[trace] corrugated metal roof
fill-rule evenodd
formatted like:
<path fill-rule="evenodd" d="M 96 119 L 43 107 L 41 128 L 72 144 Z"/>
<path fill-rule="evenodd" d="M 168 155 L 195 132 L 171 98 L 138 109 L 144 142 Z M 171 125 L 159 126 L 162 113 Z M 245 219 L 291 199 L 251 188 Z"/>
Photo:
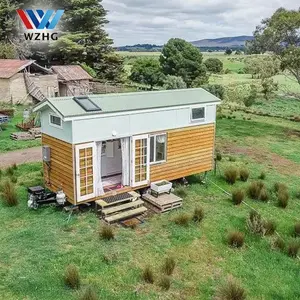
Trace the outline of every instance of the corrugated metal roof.
<path fill-rule="evenodd" d="M 67 81 L 82 80 L 88 79 L 92 79 L 92 78 L 81 66 L 77 65 L 64 65 L 62 66 L 54 66 L 53 65 L 52 70 L 59 75 L 59 79 Z"/>
<path fill-rule="evenodd" d="M 220 102 L 221 100 L 205 90 L 201 88 L 195 89 L 170 90 L 160 91 L 128 93 L 93 95 L 88 96 L 94 103 L 102 109 L 102 111 L 94 112 L 87 112 L 78 104 L 74 101 L 73 97 L 63 97 L 51 98 L 37 105 L 35 109 L 36 111 L 48 101 L 49 105 L 56 109 L 64 118 L 69 117 L 93 115 L 101 115 L 109 113 L 152 109 L 157 108 L 172 107 L 179 106 L 200 104 L 216 102 Z"/>
<path fill-rule="evenodd" d="M 30 65 L 35 62 L 33 60 L 29 60 L 9 59 L 0 59 L 0 78 L 6 78 L 4 79 L 10 78 L 22 70 L 26 67 Z"/>

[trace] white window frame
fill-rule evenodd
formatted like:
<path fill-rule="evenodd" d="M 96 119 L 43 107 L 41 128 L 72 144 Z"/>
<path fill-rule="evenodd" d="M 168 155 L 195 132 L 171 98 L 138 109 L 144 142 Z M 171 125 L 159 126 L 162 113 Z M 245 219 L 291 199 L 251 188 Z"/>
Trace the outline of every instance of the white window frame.
<path fill-rule="evenodd" d="M 61 129 L 63 128 L 62 123 L 63 122 L 61 117 L 54 114 L 51 114 L 50 112 L 49 117 L 49 125 L 57 128 Z M 51 117 L 55 117 L 60 119 L 61 123 L 61 125 L 58 125 L 51 122 Z"/>
<path fill-rule="evenodd" d="M 191 123 L 198 123 L 205 122 L 206 118 L 206 106 L 198 106 L 196 107 L 191 107 L 190 112 L 190 119 Z M 203 108 L 204 110 L 204 118 L 194 119 L 193 118 L 193 109 L 200 109 L 198 108 Z"/>
<path fill-rule="evenodd" d="M 163 132 L 161 133 L 153 134 L 149 136 L 149 161 L 151 157 L 151 138 L 154 137 L 154 145 L 153 152 L 154 150 L 153 156 L 154 160 L 152 163 L 150 160 L 150 165 L 153 165 L 165 163 L 167 162 L 167 145 L 168 137 L 167 133 Z M 156 161 L 156 137 L 161 135 L 165 135 L 166 139 L 165 144 L 165 158 L 164 160 Z"/>

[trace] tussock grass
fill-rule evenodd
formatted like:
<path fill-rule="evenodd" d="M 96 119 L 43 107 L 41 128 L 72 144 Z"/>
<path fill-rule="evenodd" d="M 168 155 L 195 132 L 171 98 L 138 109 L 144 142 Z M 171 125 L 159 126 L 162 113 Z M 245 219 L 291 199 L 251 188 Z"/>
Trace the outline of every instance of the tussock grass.
<path fill-rule="evenodd" d="M 226 182 L 232 185 L 236 182 L 238 175 L 238 171 L 235 167 L 231 166 L 232 167 L 229 167 L 225 170 L 224 175 Z"/>
<path fill-rule="evenodd" d="M 172 257 L 167 257 L 167 259 L 166 257 L 162 266 L 162 270 L 165 275 L 170 275 L 168 276 L 172 275 L 173 272 L 175 268 L 176 264 L 175 259 Z"/>
<path fill-rule="evenodd" d="M 265 180 L 266 178 L 266 173 L 263 171 L 262 171 L 259 176 L 260 181 L 261 180 Z"/>
<path fill-rule="evenodd" d="M 217 299 L 222 300 L 245 300 L 246 298 L 246 294 L 245 290 L 237 281 L 232 278 L 228 278 L 227 282 L 220 286 L 217 292 Z"/>
<path fill-rule="evenodd" d="M 147 283 L 152 284 L 154 283 L 154 273 L 151 267 L 149 265 L 147 266 L 143 269 L 142 276 L 143 280 Z"/>
<path fill-rule="evenodd" d="M 71 264 L 67 266 L 65 271 L 64 280 L 65 285 L 73 289 L 78 289 L 80 286 L 80 277 L 78 269 L 75 265 Z"/>
<path fill-rule="evenodd" d="M 240 176 L 241 181 L 245 182 L 249 180 L 248 179 L 250 175 L 250 171 L 246 168 L 242 168 L 239 170 Z"/>
<path fill-rule="evenodd" d="M 265 235 L 273 235 L 275 233 L 277 226 L 277 224 L 272 220 L 266 220 L 264 223 Z"/>
<path fill-rule="evenodd" d="M 115 235 L 114 236 L 114 232 L 111 226 L 106 224 L 105 224 L 101 226 L 99 231 L 99 235 L 101 239 L 106 240 L 110 240 L 114 239 Z"/>
<path fill-rule="evenodd" d="M 277 196 L 278 200 L 278 206 L 282 208 L 286 208 L 288 206 L 289 198 L 290 197 L 288 191 L 289 190 L 284 189 L 280 189 L 278 192 Z"/>
<path fill-rule="evenodd" d="M 233 231 L 228 234 L 227 239 L 228 245 L 234 248 L 241 248 L 243 246 L 244 242 L 244 233 L 243 233 L 239 231 Z"/>
<path fill-rule="evenodd" d="M 204 216 L 204 209 L 201 207 L 196 207 L 194 210 L 193 217 L 194 218 L 192 218 L 194 222 L 198 222 L 199 223 L 203 220 Z"/>
<path fill-rule="evenodd" d="M 175 189 L 175 194 L 181 198 L 185 198 L 187 195 L 186 187 L 182 186 L 180 186 Z"/>
<path fill-rule="evenodd" d="M 274 242 L 274 247 L 279 250 L 283 252 L 285 250 L 286 246 L 285 242 L 281 237 L 277 237 L 275 241 Z"/>
<path fill-rule="evenodd" d="M 300 222 L 297 222 L 294 226 L 294 234 L 296 237 L 300 237 Z"/>
<path fill-rule="evenodd" d="M 265 225 L 260 214 L 253 210 L 251 210 L 249 216 L 247 220 L 247 227 L 250 232 L 254 234 L 263 235 L 265 234 Z"/>
<path fill-rule="evenodd" d="M 234 205 L 238 205 L 242 203 L 245 197 L 245 194 L 243 190 L 241 189 L 237 189 L 232 192 L 232 201 Z"/>
<path fill-rule="evenodd" d="M 97 300 L 99 299 L 96 293 L 94 288 L 90 286 L 89 286 L 83 290 L 80 294 L 79 296 L 79 300 Z"/>
<path fill-rule="evenodd" d="M 293 240 L 289 242 L 287 248 L 287 252 L 290 257 L 295 258 L 297 257 L 300 247 L 300 245 L 299 241 L 295 240 Z"/>
<path fill-rule="evenodd" d="M 160 278 L 159 282 L 159 286 L 160 286 L 162 290 L 167 291 L 170 289 L 171 285 L 171 281 L 170 277 L 169 277 L 165 275 L 164 275 Z"/>
<path fill-rule="evenodd" d="M 173 219 L 175 223 L 176 224 L 178 225 L 187 227 L 188 226 L 190 221 L 191 221 L 191 216 L 189 214 L 185 213 L 181 213 L 178 215 Z"/>
<path fill-rule="evenodd" d="M 11 181 L 7 180 L 1 185 L 0 194 L 2 202 L 5 206 L 11 207 L 19 205 L 18 204 L 18 199 L 15 185 L 11 182 Z"/>

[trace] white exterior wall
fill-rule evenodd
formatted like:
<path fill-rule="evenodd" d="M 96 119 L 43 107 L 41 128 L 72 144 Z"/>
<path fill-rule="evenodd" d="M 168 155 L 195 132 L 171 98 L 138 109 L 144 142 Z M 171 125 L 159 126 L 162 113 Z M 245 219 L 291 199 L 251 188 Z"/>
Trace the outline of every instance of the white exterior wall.
<path fill-rule="evenodd" d="M 158 131 L 187 127 L 202 124 L 214 123 L 216 119 L 216 104 L 213 105 L 206 105 L 206 117 L 204 122 L 191 122 L 191 107 L 177 108 L 161 110 L 160 111 L 131 113 L 130 115 L 121 115 L 93 118 L 89 118 L 81 120 L 73 120 L 73 136 L 72 140 L 74 144 L 95 141 L 100 141 L 114 139 Z M 200 104 L 199 107 L 203 107 Z"/>

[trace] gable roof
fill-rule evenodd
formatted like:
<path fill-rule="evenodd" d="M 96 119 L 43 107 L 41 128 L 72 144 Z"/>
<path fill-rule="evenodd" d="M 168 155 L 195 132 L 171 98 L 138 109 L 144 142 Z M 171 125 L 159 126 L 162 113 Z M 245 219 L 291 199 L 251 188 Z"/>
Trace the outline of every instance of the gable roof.
<path fill-rule="evenodd" d="M 14 75 L 21 71 L 34 62 L 33 60 L 29 60 L 9 59 L 0 59 L 0 78 L 5 79 L 11 78 Z"/>
<path fill-rule="evenodd" d="M 71 97 L 60 97 L 47 99 L 37 105 L 34 109 L 34 111 L 40 111 L 46 104 L 65 119 L 66 118 L 80 117 L 92 115 L 102 115 L 112 113 L 117 113 L 151 109 L 157 109 L 170 107 L 183 106 L 211 103 L 219 103 L 221 100 L 212 94 L 201 88 L 194 89 L 170 90 L 146 92 L 123 93 L 113 94 L 91 95 L 87 95 L 102 111 L 90 112 L 86 111 Z"/>
<path fill-rule="evenodd" d="M 81 66 L 77 65 L 65 65 L 61 66 L 54 66 L 51 68 L 54 72 L 58 74 L 60 80 L 68 81 L 85 80 L 92 79 L 92 78 Z"/>

